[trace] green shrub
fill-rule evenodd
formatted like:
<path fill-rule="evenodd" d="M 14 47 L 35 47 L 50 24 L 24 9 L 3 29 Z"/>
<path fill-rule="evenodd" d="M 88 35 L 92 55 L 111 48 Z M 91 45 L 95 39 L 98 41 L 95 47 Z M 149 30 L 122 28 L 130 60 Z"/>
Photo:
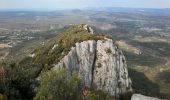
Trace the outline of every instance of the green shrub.
<path fill-rule="evenodd" d="M 98 90 L 92 90 L 90 91 L 89 100 L 117 100 L 115 98 L 107 93 L 104 92 L 100 90 L 96 91 Z"/>
<path fill-rule="evenodd" d="M 81 94 L 82 86 L 81 81 L 79 80 L 76 74 L 74 75 L 69 79 L 68 79 L 69 77 L 67 76 L 69 76 L 66 70 L 62 70 L 60 71 L 50 71 L 42 75 L 41 80 L 40 86 L 36 95 L 34 98 L 34 100 L 80 100 L 81 96 L 82 92 Z"/>
<path fill-rule="evenodd" d="M 34 95 L 34 88 L 37 82 L 36 81 L 36 80 L 29 75 L 26 69 L 25 70 L 18 66 L 14 63 L 8 65 L 7 64 L 4 68 L 6 72 L 5 77 L 5 84 L 0 84 L 0 91 L 1 89 L 0 93 L 5 95 L 6 97 L 7 95 L 7 100 L 28 100 L 32 99 L 32 98 Z"/>

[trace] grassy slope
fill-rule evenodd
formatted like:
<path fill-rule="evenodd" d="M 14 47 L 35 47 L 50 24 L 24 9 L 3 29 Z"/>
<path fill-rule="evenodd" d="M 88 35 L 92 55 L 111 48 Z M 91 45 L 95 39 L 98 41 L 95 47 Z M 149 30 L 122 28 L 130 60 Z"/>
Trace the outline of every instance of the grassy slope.
<path fill-rule="evenodd" d="M 32 52 L 35 53 L 36 56 L 34 58 L 28 57 L 25 58 L 18 63 L 18 66 L 20 66 L 25 69 L 27 69 L 28 74 L 32 76 L 33 77 L 35 77 L 42 71 L 50 69 L 54 63 L 56 63 L 66 55 L 67 55 L 71 48 L 71 47 L 75 46 L 76 41 L 77 42 L 81 42 L 87 40 L 103 40 L 105 37 L 110 38 L 104 35 L 93 35 L 89 33 L 84 29 L 83 29 L 82 25 L 75 25 L 66 30 L 65 32 L 58 34 L 59 35 L 55 37 L 49 41 L 41 45 Z M 53 51 L 52 49 L 55 44 L 58 44 L 58 48 L 57 46 Z"/>

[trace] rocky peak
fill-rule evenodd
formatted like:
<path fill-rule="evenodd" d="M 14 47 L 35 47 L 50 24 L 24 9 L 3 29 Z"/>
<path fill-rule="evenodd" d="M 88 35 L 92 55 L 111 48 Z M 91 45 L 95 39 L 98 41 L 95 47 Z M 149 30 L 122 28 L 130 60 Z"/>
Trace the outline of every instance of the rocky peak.
<path fill-rule="evenodd" d="M 75 73 L 78 73 L 79 77 L 79 78 L 83 80 L 85 86 L 90 87 L 88 88 L 94 87 L 98 90 L 102 90 L 109 93 L 114 96 L 117 95 L 130 91 L 132 91 L 131 85 L 131 81 L 128 75 L 127 67 L 125 58 L 121 50 L 115 45 L 111 39 L 108 39 L 104 40 L 100 40 L 94 41 L 96 40 L 90 40 L 84 41 L 80 43 L 76 43 L 76 46 L 71 48 L 70 52 L 64 58 L 60 60 L 60 62 L 54 65 L 54 69 L 56 70 L 60 70 L 64 68 L 68 69 L 70 74 L 70 76 Z"/>
<path fill-rule="evenodd" d="M 104 91 L 110 94 L 110 95 L 117 96 L 120 94 L 127 92 L 132 91 L 131 85 L 131 81 L 128 75 L 126 60 L 121 50 L 115 45 L 113 40 L 109 37 L 104 35 L 95 34 L 94 36 L 92 29 L 87 25 L 77 25 L 72 27 L 67 30 L 38 48 L 32 53 L 36 55 L 31 59 L 33 60 L 35 64 L 40 65 L 41 65 L 42 70 L 48 66 L 54 70 L 58 70 L 67 69 L 70 77 L 74 74 L 78 74 L 78 76 L 82 81 L 86 87 L 93 88 L 95 89 Z"/>

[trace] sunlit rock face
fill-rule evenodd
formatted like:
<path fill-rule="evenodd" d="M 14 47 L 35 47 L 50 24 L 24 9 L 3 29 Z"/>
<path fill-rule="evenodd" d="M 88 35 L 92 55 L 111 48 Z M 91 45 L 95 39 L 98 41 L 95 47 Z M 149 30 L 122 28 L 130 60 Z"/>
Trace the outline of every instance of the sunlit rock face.
<path fill-rule="evenodd" d="M 123 93 L 131 89 L 131 82 L 128 76 L 128 74 L 126 62 L 125 58 L 121 50 L 117 48 L 118 47 L 114 45 L 112 40 L 110 39 L 109 39 L 105 41 L 98 40 L 100 41 L 97 41 L 96 54 L 96 60 L 94 68 L 93 83 L 95 86 L 96 84 L 96 88 L 99 89 L 107 91 L 112 95 L 117 95 L 115 94 Z"/>
<path fill-rule="evenodd" d="M 122 52 L 113 42 L 114 41 L 110 39 L 107 39 L 103 40 L 97 40 L 99 41 L 92 40 L 84 41 L 80 43 L 76 43 L 75 47 L 72 47 L 69 53 L 62 59 L 61 59 L 59 63 L 54 65 L 54 70 L 59 70 L 65 68 L 69 70 L 70 76 L 74 74 L 74 73 L 78 73 L 79 78 L 83 80 L 84 85 L 90 88 L 93 87 L 98 90 L 102 90 L 112 95 L 117 95 L 130 91 L 132 91 L 131 85 L 131 81 L 128 75 L 127 67 L 125 58 Z"/>
<path fill-rule="evenodd" d="M 164 100 L 166 99 L 161 99 L 152 97 L 146 96 L 139 94 L 133 94 L 132 98 L 130 99 L 133 100 Z"/>

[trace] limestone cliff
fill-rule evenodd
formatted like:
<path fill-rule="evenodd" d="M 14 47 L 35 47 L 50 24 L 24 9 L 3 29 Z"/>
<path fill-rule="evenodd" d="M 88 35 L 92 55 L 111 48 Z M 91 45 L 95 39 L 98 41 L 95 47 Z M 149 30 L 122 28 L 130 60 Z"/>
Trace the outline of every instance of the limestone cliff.
<path fill-rule="evenodd" d="M 56 70 L 67 69 L 69 74 L 68 78 L 74 74 L 74 73 L 78 74 L 78 76 L 82 81 L 86 87 L 93 88 L 95 89 L 104 91 L 114 96 L 116 96 L 122 93 L 124 93 L 132 90 L 131 85 L 131 81 L 128 75 L 126 60 L 121 50 L 115 45 L 113 40 L 109 37 L 101 34 L 94 34 L 93 29 L 87 25 L 76 25 L 71 27 L 64 32 L 58 35 L 46 43 L 45 43 L 38 48 L 34 50 L 34 51 L 29 57 L 35 66 L 40 65 L 36 68 L 35 72 L 40 73 L 42 73 L 38 71 L 41 71 L 49 69 Z"/>
<path fill-rule="evenodd" d="M 96 89 L 105 91 L 111 94 L 112 95 L 118 95 L 132 90 L 131 85 L 131 81 L 128 75 L 127 67 L 125 58 L 121 50 L 114 44 L 112 39 L 107 39 L 107 38 L 103 40 L 96 40 L 98 41 L 93 40 L 89 40 L 78 43 L 75 44 L 75 47 L 72 47 L 68 54 L 56 64 L 53 65 L 56 66 L 52 69 L 59 70 L 65 68 L 67 68 L 71 76 L 74 73 L 78 73 L 79 77 L 83 80 L 85 86 L 89 87 L 95 87 Z"/>

